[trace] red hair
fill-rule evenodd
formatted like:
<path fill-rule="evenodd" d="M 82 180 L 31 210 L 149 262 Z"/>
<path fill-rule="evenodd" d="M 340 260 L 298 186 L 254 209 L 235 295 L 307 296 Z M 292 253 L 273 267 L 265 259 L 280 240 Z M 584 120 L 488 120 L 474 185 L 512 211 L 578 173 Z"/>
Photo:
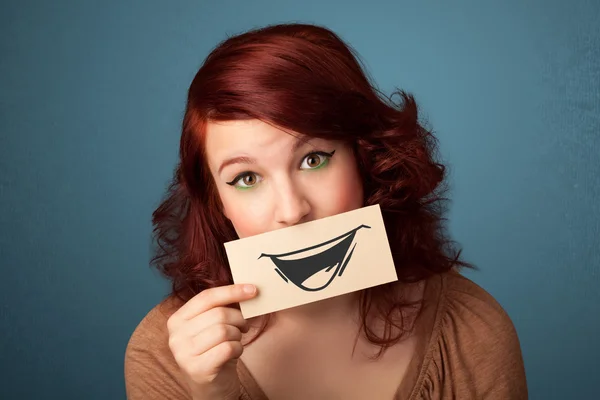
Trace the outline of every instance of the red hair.
<path fill-rule="evenodd" d="M 229 38 L 218 45 L 208 56 L 190 85 L 180 141 L 180 160 L 166 198 L 153 214 L 154 233 L 157 250 L 152 262 L 172 283 L 172 294 L 185 301 L 205 289 L 233 283 L 223 243 L 237 238 L 234 228 L 221 211 L 221 203 L 205 159 L 203 139 L 207 121 L 258 119 L 290 131 L 313 137 L 345 141 L 353 146 L 363 181 L 365 205 L 380 204 L 400 283 L 413 283 L 452 269 L 472 266 L 459 259 L 460 252 L 446 234 L 444 220 L 445 167 L 436 161 L 437 139 L 419 123 L 417 106 L 413 97 L 402 91 L 394 92 L 402 100 L 397 103 L 383 95 L 370 83 L 353 50 L 334 33 L 323 27 L 304 24 L 282 24 L 257 29 Z M 381 346 L 381 352 L 401 339 L 404 311 L 415 304 L 401 302 L 397 284 L 388 284 L 361 291 L 359 304 L 363 330 L 368 340 Z M 384 335 L 380 335 L 367 323 L 372 315 L 385 321 Z M 400 333 L 393 334 L 393 328 L 400 328 Z"/>

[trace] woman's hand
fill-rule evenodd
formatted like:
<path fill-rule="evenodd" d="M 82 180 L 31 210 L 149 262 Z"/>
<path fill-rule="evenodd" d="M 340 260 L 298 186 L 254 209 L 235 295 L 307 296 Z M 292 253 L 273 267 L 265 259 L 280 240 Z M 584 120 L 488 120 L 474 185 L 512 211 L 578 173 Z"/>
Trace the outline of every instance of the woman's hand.
<path fill-rule="evenodd" d="M 244 350 L 241 343 L 242 333 L 248 332 L 248 324 L 239 310 L 224 306 L 250 299 L 256 296 L 256 288 L 252 285 L 229 285 L 207 289 L 192 298 L 170 317 L 167 324 L 169 333 L 169 346 L 176 361 L 186 377 L 194 400 L 215 399 L 238 399 L 240 392 L 240 384 L 237 372 L 237 360 Z"/>

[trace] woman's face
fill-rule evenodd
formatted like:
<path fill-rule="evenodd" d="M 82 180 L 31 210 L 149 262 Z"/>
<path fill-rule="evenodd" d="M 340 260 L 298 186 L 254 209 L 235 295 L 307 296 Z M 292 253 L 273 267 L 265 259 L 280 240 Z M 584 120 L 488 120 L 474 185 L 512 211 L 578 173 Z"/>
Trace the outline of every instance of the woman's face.
<path fill-rule="evenodd" d="M 352 149 L 341 142 L 306 137 L 303 141 L 258 119 L 242 121 L 210 122 L 207 127 L 205 144 L 208 163 L 222 202 L 224 214 L 232 223 L 239 237 L 242 238 L 318 219 L 363 207 L 363 192 L 362 183 Z"/>

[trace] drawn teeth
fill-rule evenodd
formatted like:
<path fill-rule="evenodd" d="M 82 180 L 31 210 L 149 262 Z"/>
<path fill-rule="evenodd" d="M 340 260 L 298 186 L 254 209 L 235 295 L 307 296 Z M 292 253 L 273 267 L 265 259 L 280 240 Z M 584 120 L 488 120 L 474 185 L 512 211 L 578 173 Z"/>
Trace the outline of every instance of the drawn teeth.
<path fill-rule="evenodd" d="M 328 287 L 336 276 L 341 276 L 348 264 L 356 246 L 356 242 L 349 253 L 348 251 L 357 231 L 362 228 L 371 228 L 365 224 L 360 226 L 342 235 L 314 246 L 287 253 L 279 254 L 261 254 L 259 258 L 265 257 L 269 257 L 276 267 L 275 270 L 285 282 L 291 282 L 302 290 L 309 291 L 318 291 Z M 326 283 L 316 287 L 308 287 L 304 285 L 313 277 L 317 277 L 324 270 L 325 274 L 335 269 Z"/>

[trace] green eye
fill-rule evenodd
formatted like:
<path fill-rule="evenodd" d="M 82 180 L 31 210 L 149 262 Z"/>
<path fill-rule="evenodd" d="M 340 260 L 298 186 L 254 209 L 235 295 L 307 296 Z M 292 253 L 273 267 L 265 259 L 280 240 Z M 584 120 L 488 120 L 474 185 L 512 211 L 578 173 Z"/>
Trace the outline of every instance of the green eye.
<path fill-rule="evenodd" d="M 327 165 L 330 159 L 336 151 L 333 151 L 330 153 L 320 151 L 311 153 L 305 156 L 300 167 L 302 169 L 309 170 L 313 170 L 321 168 Z"/>

